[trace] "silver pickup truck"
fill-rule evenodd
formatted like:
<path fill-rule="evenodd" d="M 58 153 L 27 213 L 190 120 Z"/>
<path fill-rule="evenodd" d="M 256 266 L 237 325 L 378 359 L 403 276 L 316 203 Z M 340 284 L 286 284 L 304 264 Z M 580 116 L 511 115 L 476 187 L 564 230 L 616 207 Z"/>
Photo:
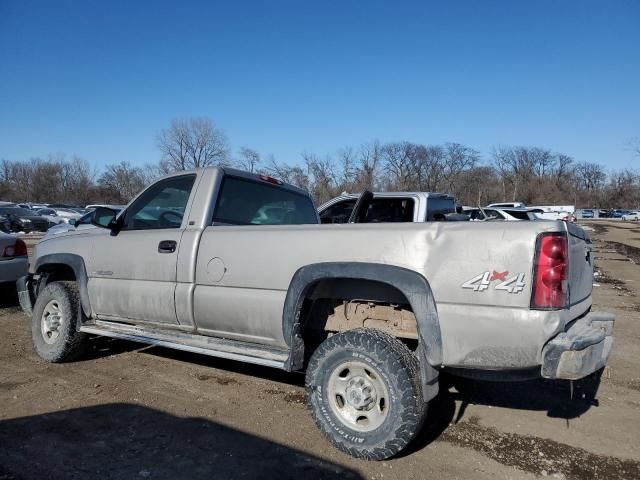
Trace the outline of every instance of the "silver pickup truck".
<path fill-rule="evenodd" d="M 270 177 L 223 168 L 209 168 L 166 176 L 145 189 L 119 214 L 107 208 L 97 208 L 91 221 L 99 228 L 70 231 L 42 240 L 37 246 L 30 265 L 30 274 L 17 281 L 21 306 L 32 319 L 32 339 L 38 355 L 50 362 L 70 361 L 80 355 L 89 335 L 109 336 L 290 370 L 306 370 L 307 403 L 319 428 L 336 447 L 357 457 L 380 460 L 396 454 L 410 442 L 425 421 L 428 403 L 438 392 L 438 373 L 446 369 L 461 374 L 497 372 L 503 377 L 539 376 L 558 379 L 579 379 L 604 367 L 612 345 L 613 316 L 591 311 L 592 263 L 590 239 L 580 227 L 562 222 L 470 222 L 321 224 L 309 194 Z"/>

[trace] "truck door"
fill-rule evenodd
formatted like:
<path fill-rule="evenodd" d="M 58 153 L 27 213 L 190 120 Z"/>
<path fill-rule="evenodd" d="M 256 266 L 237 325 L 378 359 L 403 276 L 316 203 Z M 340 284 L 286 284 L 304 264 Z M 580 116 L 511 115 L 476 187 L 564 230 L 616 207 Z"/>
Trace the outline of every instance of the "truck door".
<path fill-rule="evenodd" d="M 122 228 L 117 235 L 112 235 L 109 230 L 99 229 L 91 236 L 93 243 L 91 258 L 87 266 L 89 295 L 92 308 L 99 318 L 123 318 L 173 324 L 177 323 L 175 304 L 176 275 L 178 252 L 188 215 L 196 173 L 170 177 L 159 181 L 148 188 L 122 213 Z"/>

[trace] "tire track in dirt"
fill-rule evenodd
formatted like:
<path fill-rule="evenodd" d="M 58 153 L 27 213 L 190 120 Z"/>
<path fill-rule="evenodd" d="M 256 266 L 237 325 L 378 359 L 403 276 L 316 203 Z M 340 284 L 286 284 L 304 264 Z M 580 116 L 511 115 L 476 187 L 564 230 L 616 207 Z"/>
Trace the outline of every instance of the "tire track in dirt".
<path fill-rule="evenodd" d="M 467 421 L 452 425 L 444 431 L 438 440 L 450 443 L 465 448 L 470 448 L 504 465 L 542 476 L 553 476 L 574 480 L 581 480 L 589 478 L 614 480 L 621 479 L 640 479 L 640 462 L 592 453 L 582 449 L 551 440 L 533 436 L 502 432 L 494 428 L 480 425 L 476 417 L 472 417 Z"/>

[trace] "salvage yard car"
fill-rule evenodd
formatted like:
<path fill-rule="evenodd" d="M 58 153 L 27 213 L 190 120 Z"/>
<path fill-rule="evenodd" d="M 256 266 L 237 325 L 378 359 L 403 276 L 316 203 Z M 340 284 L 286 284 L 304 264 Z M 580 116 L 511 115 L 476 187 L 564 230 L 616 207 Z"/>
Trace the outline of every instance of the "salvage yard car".
<path fill-rule="evenodd" d="M 640 211 L 632 211 L 622 215 L 622 220 L 625 221 L 636 221 L 640 220 Z"/>
<path fill-rule="evenodd" d="M 28 233 L 33 231 L 44 232 L 47 230 L 50 224 L 46 218 L 39 215 L 35 212 L 28 209 L 10 206 L 11 207 L 0 206 L 0 214 L 3 214 L 8 220 L 11 232 L 24 232 Z"/>
<path fill-rule="evenodd" d="M 0 284 L 7 283 L 15 284 L 17 280 L 27 274 L 28 264 L 27 251 L 26 244 L 20 239 L 13 235 L 0 232 Z"/>
<path fill-rule="evenodd" d="M 164 176 L 142 192 L 119 214 L 108 208 L 96 208 L 91 222 L 99 228 L 68 231 L 37 243 L 28 275 L 17 281 L 21 308 L 30 316 L 34 350 L 48 362 L 72 361 L 81 354 L 90 334 L 119 338 L 294 371 L 306 370 L 307 404 L 319 429 L 336 447 L 356 457 L 381 460 L 397 454 L 416 436 L 425 421 L 429 402 L 437 395 L 441 370 L 465 375 L 499 373 L 502 378 L 521 379 L 525 376 L 575 380 L 603 368 L 612 346 L 613 315 L 591 311 L 592 262 L 590 237 L 578 226 L 559 221 L 533 222 L 452 222 L 319 224 L 319 217 L 307 192 L 269 177 L 218 167 Z"/>
<path fill-rule="evenodd" d="M 378 192 L 370 194 L 371 200 L 358 223 L 414 222 L 420 222 L 444 219 L 447 214 L 455 213 L 456 205 L 453 197 L 444 193 L 422 192 Z M 347 223 L 350 219 L 360 195 L 350 194 L 343 194 L 330 200 L 318 208 L 321 223 Z"/>

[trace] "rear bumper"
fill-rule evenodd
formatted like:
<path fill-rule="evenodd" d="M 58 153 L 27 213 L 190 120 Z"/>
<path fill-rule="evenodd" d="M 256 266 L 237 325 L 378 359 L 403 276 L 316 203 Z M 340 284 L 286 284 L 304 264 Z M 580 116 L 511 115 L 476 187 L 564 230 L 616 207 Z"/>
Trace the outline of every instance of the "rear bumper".
<path fill-rule="evenodd" d="M 546 344 L 543 349 L 541 374 L 543 378 L 575 380 L 588 376 L 605 366 L 613 343 L 613 329 L 615 318 L 613 314 L 601 312 L 589 312 L 588 314 L 572 323 L 567 330 L 559 334 Z"/>
<path fill-rule="evenodd" d="M 0 260 L 0 283 L 9 282 L 16 282 L 16 280 L 27 273 L 28 269 L 28 262 L 27 257 L 18 257 L 6 260 Z"/>
<path fill-rule="evenodd" d="M 30 274 L 19 278 L 16 283 L 17 290 L 20 304 L 23 311 L 27 316 L 31 317 L 32 315 L 34 300 L 33 285 L 33 281 L 32 276 Z"/>

